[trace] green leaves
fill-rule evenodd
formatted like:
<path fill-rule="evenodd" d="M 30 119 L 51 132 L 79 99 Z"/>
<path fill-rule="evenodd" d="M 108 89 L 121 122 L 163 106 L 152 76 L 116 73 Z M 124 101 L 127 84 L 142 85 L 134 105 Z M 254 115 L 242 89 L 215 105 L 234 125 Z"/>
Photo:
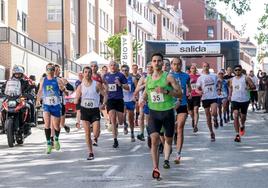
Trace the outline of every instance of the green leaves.
<path fill-rule="evenodd" d="M 250 0 L 207 0 L 208 5 L 212 7 L 215 7 L 217 3 L 222 2 L 226 4 L 226 5 L 231 7 L 233 11 L 237 13 L 239 15 L 241 15 L 248 11 L 250 11 Z"/>

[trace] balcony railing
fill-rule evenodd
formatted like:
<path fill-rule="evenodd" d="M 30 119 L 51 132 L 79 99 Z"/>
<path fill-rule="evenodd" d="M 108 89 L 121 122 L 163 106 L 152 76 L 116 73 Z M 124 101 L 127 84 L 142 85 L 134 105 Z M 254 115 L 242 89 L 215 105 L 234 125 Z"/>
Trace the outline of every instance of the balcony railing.
<path fill-rule="evenodd" d="M 24 35 L 9 27 L 0 27 L 0 42 L 9 42 L 13 44 L 17 45 L 38 55 L 55 63 L 60 64 L 61 60 L 60 55 L 56 52 L 37 42 Z M 65 61 L 65 70 L 69 70 L 73 72 L 77 73 L 81 71 L 81 66 L 74 62 L 70 60 L 66 60 L 68 61 Z"/>

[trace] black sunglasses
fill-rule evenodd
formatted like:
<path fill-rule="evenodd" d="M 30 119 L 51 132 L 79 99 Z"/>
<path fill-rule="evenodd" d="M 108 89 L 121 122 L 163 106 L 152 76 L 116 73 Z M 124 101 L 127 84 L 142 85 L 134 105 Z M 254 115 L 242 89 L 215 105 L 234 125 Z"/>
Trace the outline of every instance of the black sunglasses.
<path fill-rule="evenodd" d="M 127 72 L 129 70 L 127 69 L 122 69 L 122 71 Z"/>
<path fill-rule="evenodd" d="M 235 69 L 234 71 L 236 72 L 237 71 L 241 71 L 241 69 Z"/>
<path fill-rule="evenodd" d="M 48 71 L 55 71 L 55 68 L 53 67 L 49 67 L 45 69 Z"/>

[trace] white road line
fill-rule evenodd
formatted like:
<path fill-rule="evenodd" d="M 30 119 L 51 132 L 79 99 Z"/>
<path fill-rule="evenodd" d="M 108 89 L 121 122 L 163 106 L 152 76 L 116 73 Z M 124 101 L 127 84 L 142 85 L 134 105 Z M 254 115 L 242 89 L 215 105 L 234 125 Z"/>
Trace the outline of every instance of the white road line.
<path fill-rule="evenodd" d="M 136 145 L 135 147 L 130 150 L 130 152 L 136 152 L 140 147 L 141 149 L 141 145 Z"/>
<path fill-rule="evenodd" d="M 115 165 L 111 166 L 107 171 L 106 170 L 102 176 L 104 177 L 108 177 L 109 176 L 118 168 L 120 167 L 118 165 Z"/>

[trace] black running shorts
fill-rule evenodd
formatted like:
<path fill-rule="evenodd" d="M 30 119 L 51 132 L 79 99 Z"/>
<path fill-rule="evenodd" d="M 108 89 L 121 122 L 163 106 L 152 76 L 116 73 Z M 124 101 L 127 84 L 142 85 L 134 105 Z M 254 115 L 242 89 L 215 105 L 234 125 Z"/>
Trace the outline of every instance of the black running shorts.
<path fill-rule="evenodd" d="M 81 120 L 86 121 L 87 121 L 91 124 L 95 122 L 96 121 L 100 121 L 100 112 L 99 108 L 94 108 L 90 109 L 82 107 L 81 108 Z"/>
<path fill-rule="evenodd" d="M 248 108 L 249 104 L 249 101 L 245 102 L 241 102 L 231 101 L 231 103 L 233 110 L 237 110 L 241 112 L 242 114 L 246 115 L 247 113 Z"/>
<path fill-rule="evenodd" d="M 165 136 L 168 137 L 173 137 L 174 134 L 175 120 L 174 110 L 172 109 L 165 111 L 159 111 L 151 110 L 150 108 L 149 113 L 148 130 L 150 134 L 155 133 L 155 132 L 159 133 L 163 125 L 163 127 L 165 131 Z"/>
<path fill-rule="evenodd" d="M 217 103 L 217 99 L 209 99 L 205 100 L 202 100 L 202 104 L 203 108 L 208 108 L 212 105 L 210 104 Z"/>
<path fill-rule="evenodd" d="M 188 100 L 188 108 L 191 112 L 194 108 L 195 107 L 197 106 L 200 107 L 201 101 L 201 96 L 193 96 L 192 98 Z"/>
<path fill-rule="evenodd" d="M 107 104 L 107 112 L 109 112 L 111 110 L 115 110 L 119 112 L 122 112 L 123 114 L 124 110 L 124 103 L 123 99 L 108 99 Z"/>

